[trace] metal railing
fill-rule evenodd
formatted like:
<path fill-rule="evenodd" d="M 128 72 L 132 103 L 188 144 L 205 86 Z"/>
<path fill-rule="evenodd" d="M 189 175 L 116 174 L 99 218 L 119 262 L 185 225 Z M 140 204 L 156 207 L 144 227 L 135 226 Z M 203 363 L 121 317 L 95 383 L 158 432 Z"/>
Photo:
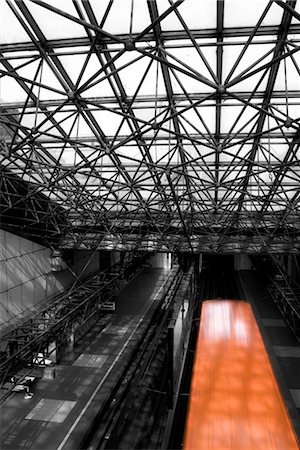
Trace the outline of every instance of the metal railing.
<path fill-rule="evenodd" d="M 256 258 L 252 258 L 259 269 L 266 274 L 268 281 L 267 289 L 272 298 L 292 331 L 300 343 L 300 286 L 289 276 L 280 263 L 275 255 L 265 255 L 263 261 Z"/>
<path fill-rule="evenodd" d="M 102 305 L 111 300 L 130 280 L 141 268 L 147 257 L 147 253 L 132 257 L 125 266 L 120 263 L 113 266 L 108 270 L 102 271 L 93 276 L 80 285 L 57 296 L 51 304 L 34 314 L 28 319 L 11 330 L 0 338 L 0 387 L 3 388 L 4 384 L 13 378 L 18 371 L 25 367 L 34 367 L 34 361 L 39 353 L 49 357 L 48 346 L 54 342 L 56 347 L 64 341 L 94 316 L 98 316 Z M 14 389 L 13 384 L 8 391 Z"/>

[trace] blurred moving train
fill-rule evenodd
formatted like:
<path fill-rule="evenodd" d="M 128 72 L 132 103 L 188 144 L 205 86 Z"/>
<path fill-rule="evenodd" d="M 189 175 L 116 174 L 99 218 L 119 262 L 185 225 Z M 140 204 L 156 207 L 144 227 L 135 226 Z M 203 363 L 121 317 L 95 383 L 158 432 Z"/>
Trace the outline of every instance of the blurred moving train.
<path fill-rule="evenodd" d="M 184 450 L 209 449 L 221 450 L 230 449 L 242 450 L 247 449 L 260 450 L 296 450 L 300 447 L 275 377 L 257 324 L 250 304 L 245 301 L 235 300 L 208 300 L 202 303 L 201 319 L 195 355 L 184 440 Z"/>

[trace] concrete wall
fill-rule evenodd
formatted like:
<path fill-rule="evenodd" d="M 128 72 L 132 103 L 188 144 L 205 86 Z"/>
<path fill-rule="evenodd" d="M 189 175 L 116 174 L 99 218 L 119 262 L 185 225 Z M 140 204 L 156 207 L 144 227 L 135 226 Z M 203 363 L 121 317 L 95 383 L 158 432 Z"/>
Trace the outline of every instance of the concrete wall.
<path fill-rule="evenodd" d="M 300 259 L 299 255 L 293 254 L 291 254 L 287 256 L 287 270 L 288 274 L 293 280 L 299 284 L 300 282 Z"/>
<path fill-rule="evenodd" d="M 242 254 L 238 254 L 234 255 L 234 270 L 251 270 L 252 268 L 252 264 L 248 255 Z"/>
<path fill-rule="evenodd" d="M 76 278 L 68 268 L 57 272 L 51 272 L 51 249 L 42 246 L 3 230 L 0 230 L 0 325 L 18 315 L 21 317 L 25 315 L 38 303 L 55 294 L 63 290 L 74 282 Z M 83 277 L 99 268 L 99 255 L 97 251 L 93 256 L 91 252 L 81 251 L 76 251 L 73 255 L 73 263 L 71 268 L 77 276 Z M 92 260 L 83 272 L 81 271 L 92 256 Z"/>
<path fill-rule="evenodd" d="M 149 262 L 153 268 L 161 268 L 170 269 L 172 266 L 172 254 L 170 253 L 156 253 L 150 258 Z"/>
<path fill-rule="evenodd" d="M 119 251 L 112 251 L 110 254 L 110 265 L 113 266 L 115 264 L 119 263 L 121 259 L 121 252 Z"/>

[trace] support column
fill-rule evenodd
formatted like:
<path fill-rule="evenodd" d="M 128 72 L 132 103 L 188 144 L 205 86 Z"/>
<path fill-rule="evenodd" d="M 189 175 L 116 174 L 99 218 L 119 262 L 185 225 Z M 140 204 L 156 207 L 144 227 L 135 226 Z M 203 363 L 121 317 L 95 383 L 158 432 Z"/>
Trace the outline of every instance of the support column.
<path fill-rule="evenodd" d="M 172 324 L 168 327 L 167 344 L 167 380 L 167 405 L 168 409 L 173 409 L 174 384 L 174 324 Z"/>
<path fill-rule="evenodd" d="M 69 336 L 67 338 L 67 344 L 66 351 L 72 351 L 74 349 L 75 335 L 74 326 L 72 323 L 71 328 L 71 332 Z"/>

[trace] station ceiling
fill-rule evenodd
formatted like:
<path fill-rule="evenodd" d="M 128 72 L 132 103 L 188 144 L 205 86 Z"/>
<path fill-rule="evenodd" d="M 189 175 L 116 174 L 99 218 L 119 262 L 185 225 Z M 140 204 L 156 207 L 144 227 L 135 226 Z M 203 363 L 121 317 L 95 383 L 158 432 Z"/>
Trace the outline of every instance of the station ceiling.
<path fill-rule="evenodd" d="M 1 26 L 0 37 L 0 122 L 1 224 L 3 228 L 57 248 L 102 249 L 238 253 L 298 252 L 300 248 L 300 189 L 299 148 L 300 126 L 300 7 L 296 0 L 202 0 L 52 0 L 48 2 L 36 0 L 5 0 L 0 3 Z"/>

